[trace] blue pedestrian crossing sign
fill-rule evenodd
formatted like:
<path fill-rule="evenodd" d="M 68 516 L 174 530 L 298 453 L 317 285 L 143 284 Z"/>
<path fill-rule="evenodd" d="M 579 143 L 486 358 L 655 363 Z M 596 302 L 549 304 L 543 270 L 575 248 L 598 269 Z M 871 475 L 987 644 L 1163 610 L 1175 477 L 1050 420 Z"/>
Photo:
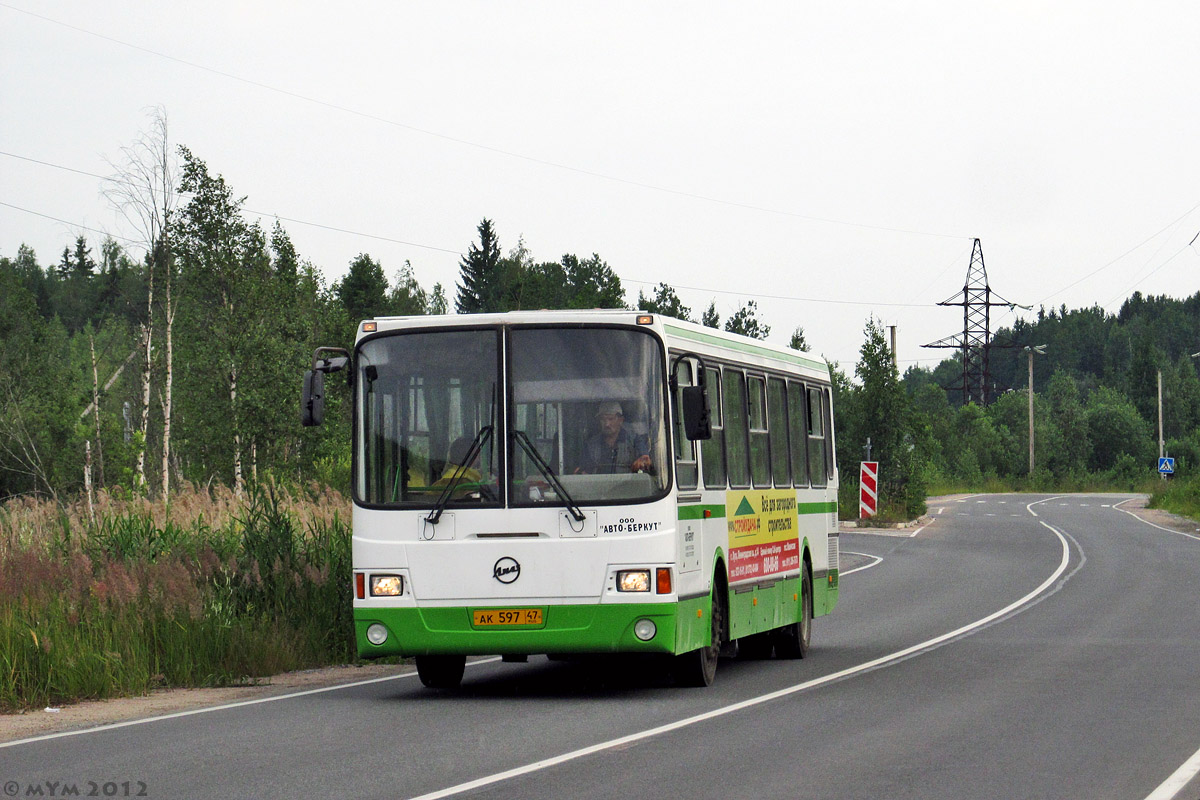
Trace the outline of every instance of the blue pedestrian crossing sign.
<path fill-rule="evenodd" d="M 1160 457 L 1158 461 L 1158 470 L 1161 474 L 1166 475 L 1174 474 L 1175 468 L 1175 459 L 1172 457 Z"/>

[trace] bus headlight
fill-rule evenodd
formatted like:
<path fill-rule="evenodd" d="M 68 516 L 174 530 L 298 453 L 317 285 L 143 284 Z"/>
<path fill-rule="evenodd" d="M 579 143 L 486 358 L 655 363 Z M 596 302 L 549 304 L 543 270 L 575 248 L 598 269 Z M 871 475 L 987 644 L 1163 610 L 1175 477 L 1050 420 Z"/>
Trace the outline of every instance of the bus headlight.
<path fill-rule="evenodd" d="M 642 619 L 635 623 L 634 630 L 635 636 L 642 641 L 650 641 L 656 634 L 656 625 L 652 620 L 646 619 Z"/>
<path fill-rule="evenodd" d="M 370 592 L 371 596 L 399 596 L 404 594 L 403 576 L 398 575 L 372 575 L 370 579 Z"/>
<path fill-rule="evenodd" d="M 617 590 L 620 592 L 650 592 L 650 572 L 647 568 L 639 570 L 622 570 L 617 572 Z"/>
<path fill-rule="evenodd" d="M 367 628 L 366 635 L 367 640 L 372 644 L 378 646 L 383 644 L 388 639 L 388 631 L 386 627 L 379 623 L 373 623 Z"/>

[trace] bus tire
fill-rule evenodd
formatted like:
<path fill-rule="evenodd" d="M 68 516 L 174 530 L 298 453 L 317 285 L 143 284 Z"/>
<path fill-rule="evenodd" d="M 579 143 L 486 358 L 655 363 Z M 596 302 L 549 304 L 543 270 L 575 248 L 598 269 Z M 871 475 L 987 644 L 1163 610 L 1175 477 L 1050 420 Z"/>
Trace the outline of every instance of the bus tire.
<path fill-rule="evenodd" d="M 415 657 L 418 675 L 423 685 L 429 688 L 448 689 L 457 688 L 461 683 L 465 668 L 465 655 L 427 655 Z"/>
<path fill-rule="evenodd" d="M 676 656 L 674 662 L 674 677 L 680 685 L 694 687 L 710 687 L 714 681 L 724 637 L 726 611 L 723 584 L 714 581 L 710 618 L 711 641 L 708 646 Z"/>
<path fill-rule="evenodd" d="M 775 634 L 775 651 L 779 658 L 795 659 L 806 657 L 811 641 L 813 610 L 813 595 L 811 575 L 806 561 L 802 570 L 801 595 L 801 620 L 778 629 Z"/>

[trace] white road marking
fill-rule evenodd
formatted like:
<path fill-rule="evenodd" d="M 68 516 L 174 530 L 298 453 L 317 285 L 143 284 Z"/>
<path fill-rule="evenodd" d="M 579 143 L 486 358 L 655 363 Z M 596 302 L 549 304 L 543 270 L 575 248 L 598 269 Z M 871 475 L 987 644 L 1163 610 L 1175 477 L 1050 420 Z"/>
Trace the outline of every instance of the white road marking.
<path fill-rule="evenodd" d="M 416 670 L 411 672 L 279 695 L 207 707 L 102 725 L 94 727 L 48 734 L 8 742 L 0 744 L 0 749 L 36 742 L 86 734 L 219 711 L 295 698 L 416 676 Z M 467 667 L 499 661 L 501 657 L 497 656 L 468 662 Z"/>
<path fill-rule="evenodd" d="M 868 528 L 854 529 L 854 534 L 899 538 L 911 538 L 915 537 L 928 526 L 925 525 L 918 528 L 911 533 L 891 532 L 898 529 L 874 529 Z"/>
<path fill-rule="evenodd" d="M 1148 796 L 1144 800 L 1169 800 L 1177 795 L 1200 771 L 1200 751 L 1197 751 L 1174 773 Z"/>
<path fill-rule="evenodd" d="M 1129 515 L 1139 521 L 1150 526 L 1167 532 L 1177 534 L 1195 540 L 1200 538 L 1190 533 L 1175 530 L 1158 525 L 1142 518 L 1127 509 L 1120 508 L 1121 505 L 1135 498 L 1130 498 L 1112 506 L 1113 508 Z"/>
<path fill-rule="evenodd" d="M 1152 792 L 1144 800 L 1169 800 L 1173 798 L 1191 782 L 1200 772 L 1200 751 L 1197 751 L 1169 777 Z M 1163 531 L 1176 534 L 1195 540 L 1200 538 L 1188 533 L 1175 530 L 1158 525 L 1142 518 L 1130 511 L 1119 506 L 1134 498 L 1130 498 L 1112 505 L 1111 507 L 1128 515 L 1141 522 Z"/>
<path fill-rule="evenodd" d="M 840 572 L 840 577 L 845 577 L 854 573 L 868 569 L 882 562 L 883 558 L 869 554 L 861 553 L 850 551 L 843 551 L 844 554 L 856 555 L 875 559 L 875 561 L 869 564 L 844 572 Z"/>
<path fill-rule="evenodd" d="M 723 716 L 896 663 L 923 652 L 931 650 L 977 630 L 1033 602 L 1056 583 L 1067 567 L 1070 559 L 1070 549 L 1067 539 L 1060 532 L 1043 522 L 1042 525 L 1055 534 L 1062 546 L 1062 554 L 1059 566 L 1039 587 L 1015 602 L 979 620 L 929 640 L 841 671 L 653 728 L 595 744 L 566 753 L 415 797 L 409 800 L 438 800 L 560 765 L 583 757 L 610 750 Z"/>

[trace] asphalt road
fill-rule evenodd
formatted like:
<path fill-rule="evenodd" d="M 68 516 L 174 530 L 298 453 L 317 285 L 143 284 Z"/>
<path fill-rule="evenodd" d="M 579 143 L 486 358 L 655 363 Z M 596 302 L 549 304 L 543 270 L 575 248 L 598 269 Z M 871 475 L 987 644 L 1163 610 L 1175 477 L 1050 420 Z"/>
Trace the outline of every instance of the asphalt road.
<path fill-rule="evenodd" d="M 1200 798 L 1187 766 L 1200 750 L 1199 539 L 1153 527 L 1114 507 L 1124 496 L 1007 496 L 970 497 L 931 508 L 934 520 L 919 532 L 843 533 L 842 600 L 832 616 L 816 620 L 810 657 L 801 661 L 723 659 L 713 688 L 678 689 L 651 663 L 483 662 L 470 665 L 460 691 L 428 691 L 410 676 L 136 724 L 0 746 L 0 782 L 5 796 L 62 796 L 67 787 L 102 796 L 249 798 L 345 797 L 598 798 L 1084 798 Z"/>

